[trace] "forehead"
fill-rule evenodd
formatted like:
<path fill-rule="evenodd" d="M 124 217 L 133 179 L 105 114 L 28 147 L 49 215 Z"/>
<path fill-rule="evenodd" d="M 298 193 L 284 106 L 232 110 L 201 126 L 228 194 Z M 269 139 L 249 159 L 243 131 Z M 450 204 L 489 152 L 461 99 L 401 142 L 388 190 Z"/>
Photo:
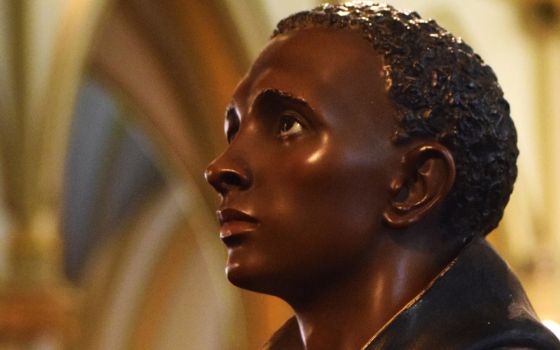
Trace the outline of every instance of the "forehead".
<path fill-rule="evenodd" d="M 390 105 L 385 88 L 385 82 L 382 76 L 383 59 L 373 48 L 370 43 L 357 32 L 327 28 L 310 28 L 279 35 L 274 38 L 262 52 L 238 86 L 232 99 L 239 109 L 249 108 L 253 99 L 262 91 L 268 89 L 276 89 L 308 101 L 315 108 L 329 109 L 333 103 L 344 104 L 350 109 L 351 105 L 357 106 L 361 104 L 375 105 L 386 108 Z"/>

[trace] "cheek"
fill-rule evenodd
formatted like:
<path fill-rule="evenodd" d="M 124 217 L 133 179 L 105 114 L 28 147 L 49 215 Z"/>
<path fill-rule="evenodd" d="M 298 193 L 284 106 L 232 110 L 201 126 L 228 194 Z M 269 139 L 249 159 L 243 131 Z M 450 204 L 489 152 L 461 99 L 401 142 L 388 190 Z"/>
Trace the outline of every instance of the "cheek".
<path fill-rule="evenodd" d="M 300 157 L 287 157 L 276 170 L 277 182 L 274 186 L 270 186 L 270 195 L 271 203 L 278 218 L 291 221 L 283 224 L 293 226 L 299 226 L 299 230 L 306 229 L 316 231 L 336 228 L 338 230 L 348 231 L 371 230 L 376 224 L 381 222 L 381 211 L 388 199 L 388 182 L 385 178 L 381 161 L 367 156 L 367 152 L 363 150 L 349 150 L 341 152 L 339 147 L 325 147 L 316 151 L 302 152 Z"/>
<path fill-rule="evenodd" d="M 327 271 L 368 250 L 382 223 L 382 212 L 388 199 L 388 181 L 385 176 L 386 159 L 358 158 L 356 153 L 367 154 L 364 150 L 343 153 L 335 146 L 322 148 L 319 158 L 313 156 L 318 150 L 298 148 L 299 152 L 268 153 L 267 159 L 260 159 L 253 175 L 260 181 L 251 193 L 252 202 L 261 222 L 259 236 L 245 266 L 251 271 L 265 270 L 277 277 L 285 273 L 304 277 Z"/>

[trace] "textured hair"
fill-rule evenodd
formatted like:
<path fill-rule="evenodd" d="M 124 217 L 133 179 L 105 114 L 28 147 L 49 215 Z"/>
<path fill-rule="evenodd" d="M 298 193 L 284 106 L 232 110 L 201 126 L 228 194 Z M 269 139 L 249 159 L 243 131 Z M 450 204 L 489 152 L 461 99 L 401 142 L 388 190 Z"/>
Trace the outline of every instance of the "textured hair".
<path fill-rule="evenodd" d="M 424 20 L 415 12 L 401 12 L 388 5 L 380 5 L 369 2 L 357 2 L 340 5 L 325 4 L 308 11 L 299 12 L 280 21 L 272 37 L 302 29 L 320 27 L 356 31 L 372 44 L 373 49 L 383 57 L 383 72 L 389 97 L 397 110 L 396 128 L 393 141 L 398 144 L 407 142 L 415 138 L 426 138 L 438 141 L 450 150 L 456 163 L 456 180 L 443 205 L 442 222 L 452 233 L 465 240 L 475 235 L 485 235 L 498 225 L 510 196 L 517 173 L 516 160 L 518 155 L 516 130 L 510 116 L 509 103 L 504 99 L 502 90 L 492 69 L 464 42 L 441 27 L 433 20 Z"/>

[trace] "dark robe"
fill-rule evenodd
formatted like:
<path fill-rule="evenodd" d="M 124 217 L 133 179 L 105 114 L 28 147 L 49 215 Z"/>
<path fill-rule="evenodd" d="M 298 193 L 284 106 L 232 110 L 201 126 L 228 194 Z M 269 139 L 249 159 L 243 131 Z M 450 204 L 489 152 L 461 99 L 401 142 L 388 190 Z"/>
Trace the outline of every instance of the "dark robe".
<path fill-rule="evenodd" d="M 506 264 L 483 238 L 472 240 L 459 255 L 427 289 L 399 313 L 371 339 L 365 350 L 392 350 L 477 349 L 519 349 L 560 350 L 560 342 L 549 330 L 540 323 L 520 283 Z M 292 318 L 271 338 L 264 348 L 268 350 L 297 350 L 304 349 L 300 336 L 296 320 Z"/>

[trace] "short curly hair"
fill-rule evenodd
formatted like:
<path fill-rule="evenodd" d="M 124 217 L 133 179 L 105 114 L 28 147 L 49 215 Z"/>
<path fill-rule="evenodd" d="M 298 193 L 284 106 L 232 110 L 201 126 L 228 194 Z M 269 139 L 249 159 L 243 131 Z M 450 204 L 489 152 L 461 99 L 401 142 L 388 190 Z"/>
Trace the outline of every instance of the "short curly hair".
<path fill-rule="evenodd" d="M 443 205 L 442 221 L 453 235 L 465 240 L 476 235 L 485 235 L 498 225 L 510 196 L 517 173 L 516 160 L 518 155 L 516 130 L 510 115 L 509 103 L 504 99 L 502 90 L 492 69 L 464 42 L 441 27 L 433 20 L 424 20 L 415 12 L 402 12 L 389 5 L 381 5 L 368 2 L 356 2 L 339 5 L 324 4 L 309 11 L 299 12 L 280 21 L 271 37 L 297 30 L 315 27 L 333 28 L 360 32 L 383 58 L 383 69 L 389 97 L 393 102 L 398 113 L 394 142 L 403 143 L 418 137 L 433 139 L 446 146 L 452 152 L 456 165 L 456 180 Z"/>

